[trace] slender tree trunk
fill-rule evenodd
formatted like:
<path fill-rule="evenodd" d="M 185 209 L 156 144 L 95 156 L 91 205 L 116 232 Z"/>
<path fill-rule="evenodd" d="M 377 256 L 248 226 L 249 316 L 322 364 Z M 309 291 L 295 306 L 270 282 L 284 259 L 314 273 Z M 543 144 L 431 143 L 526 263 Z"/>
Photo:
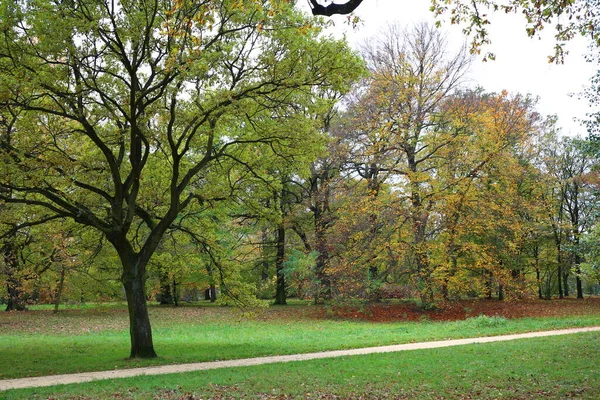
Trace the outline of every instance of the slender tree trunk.
<path fill-rule="evenodd" d="M 373 213 L 369 215 L 369 239 L 368 248 L 369 256 L 368 260 L 369 264 L 368 271 L 368 279 L 367 294 L 369 302 L 381 302 L 381 293 L 379 289 L 379 268 L 374 262 L 376 258 L 376 250 L 373 244 L 378 233 L 378 218 L 377 214 Z M 376 189 L 371 189 L 370 196 L 373 196 L 372 201 L 374 201 L 378 193 L 378 188 Z"/>
<path fill-rule="evenodd" d="M 381 301 L 381 294 L 379 288 L 379 269 L 375 262 L 378 250 L 374 248 L 374 243 L 379 231 L 379 216 L 375 211 L 368 215 L 369 225 L 369 235 L 366 242 L 368 255 L 367 262 L 368 271 L 367 294 L 368 301 L 377 302 Z M 378 198 L 381 185 L 379 177 L 380 171 L 380 166 L 374 162 L 369 166 L 367 178 L 367 184 L 369 207 L 372 210 L 376 210 L 377 206 L 376 202 Z"/>
<path fill-rule="evenodd" d="M 564 298 L 562 282 L 562 244 L 561 235 L 557 225 L 554 223 L 552 223 L 554 237 L 557 254 L 557 287 L 558 285 L 559 300 Z M 559 217 L 562 221 L 562 204 L 559 210 Z"/>
<path fill-rule="evenodd" d="M 172 294 L 173 302 L 174 306 L 178 307 L 179 305 L 179 300 L 178 287 L 177 282 L 175 278 L 173 278 Z"/>
<path fill-rule="evenodd" d="M 542 284 L 541 279 L 541 275 L 540 270 L 538 266 L 535 267 L 537 285 L 538 287 L 538 299 L 542 300 L 543 298 Z"/>
<path fill-rule="evenodd" d="M 19 264 L 16 246 L 11 243 L 7 243 L 2 249 L 6 277 L 7 297 L 7 304 L 6 311 L 24 311 L 27 309 L 22 288 L 22 282 L 17 273 L 18 271 Z"/>
<path fill-rule="evenodd" d="M 486 295 L 487 299 L 490 300 L 493 298 L 493 281 L 492 283 L 493 273 L 490 271 L 485 271 L 484 269 L 483 273 L 485 281 Z"/>
<path fill-rule="evenodd" d="M 318 281 L 318 286 L 315 295 L 315 303 L 319 303 L 321 300 L 327 300 L 331 299 L 331 281 L 327 273 L 327 269 L 329 261 L 329 255 L 327 241 L 325 234 L 325 227 L 320 220 L 319 224 L 316 228 L 315 236 L 315 247 L 318 253 L 315 263 L 315 275 Z"/>
<path fill-rule="evenodd" d="M 580 249 L 580 220 L 581 214 L 580 210 L 579 193 L 580 186 L 575 179 L 573 187 L 573 191 L 575 195 L 574 200 L 573 208 L 570 212 L 571 217 L 573 241 L 574 252 L 572 260 L 574 262 L 576 277 L 576 293 L 577 299 L 583 299 L 583 291 L 580 266 L 582 259 L 579 253 Z"/>
<path fill-rule="evenodd" d="M 269 259 L 268 244 L 267 246 L 268 240 L 268 234 L 267 229 L 263 227 L 261 231 L 261 244 L 260 248 L 261 252 L 261 279 L 264 281 L 268 280 L 270 276 L 269 271 Z"/>
<path fill-rule="evenodd" d="M 539 246 L 536 244 L 533 249 L 534 261 L 534 266 L 536 274 L 536 280 L 538 288 L 538 299 L 542 300 L 543 298 L 542 284 L 540 268 L 539 267 Z"/>
<path fill-rule="evenodd" d="M 449 301 L 449 283 L 450 279 L 449 278 L 454 276 L 454 275 L 458 269 L 458 262 L 457 255 L 456 246 L 457 245 L 453 244 L 449 246 L 451 247 L 450 253 L 451 267 L 450 271 L 447 271 L 446 275 L 443 279 L 441 290 L 442 296 L 445 301 Z"/>
<path fill-rule="evenodd" d="M 431 273 L 429 266 L 429 261 L 426 254 L 421 250 L 417 250 L 417 266 L 419 273 L 418 272 L 421 288 L 420 293 L 421 307 L 424 309 L 432 309 L 436 306 L 435 301 L 434 295 L 434 291 Z"/>
<path fill-rule="evenodd" d="M 211 303 L 215 303 L 217 299 L 216 285 L 213 283 L 211 283 L 209 289 L 210 297 L 210 301 Z"/>
<path fill-rule="evenodd" d="M 317 184 L 318 179 L 314 178 L 312 183 L 313 188 L 314 204 L 311 208 L 313 212 L 315 235 L 315 249 L 318 253 L 315 263 L 315 267 L 314 271 L 317 282 L 316 289 L 314 295 L 314 303 L 317 304 L 330 299 L 332 295 L 331 280 L 327 270 L 329 265 L 329 252 L 326 234 L 330 222 L 329 199 L 330 193 L 328 179 L 329 175 L 325 172 L 321 177 L 322 183 L 320 188 Z"/>
<path fill-rule="evenodd" d="M 282 225 L 280 225 L 277 230 L 277 243 L 276 266 L 277 279 L 276 284 L 276 293 L 275 300 L 274 304 L 283 305 L 287 304 L 286 286 L 284 270 L 285 248 L 285 227 Z"/>
<path fill-rule="evenodd" d="M 577 264 L 576 269 L 576 286 L 577 298 L 579 299 L 583 299 L 584 297 L 583 292 L 582 281 L 580 276 L 581 272 L 579 264 Z"/>
<path fill-rule="evenodd" d="M 504 288 L 502 284 L 499 284 L 498 289 L 498 300 L 500 301 L 504 301 L 505 298 L 504 293 Z"/>
<path fill-rule="evenodd" d="M 61 300 L 64 286 L 65 276 L 65 267 L 61 267 L 59 282 L 58 281 L 56 292 L 55 291 L 54 308 L 53 313 L 58 313 L 59 307 Z"/>
<path fill-rule="evenodd" d="M 160 296 L 160 305 L 174 305 L 174 298 L 171 284 L 168 272 L 166 270 L 162 265 L 159 265 L 159 274 Z"/>
<path fill-rule="evenodd" d="M 420 297 L 422 305 L 421 306 L 425 309 L 431 309 L 435 307 L 433 280 L 429 259 L 427 253 L 427 245 L 425 235 L 425 227 L 428 216 L 419 214 L 415 217 L 413 216 L 414 248 L 415 256 L 420 287 Z"/>
<path fill-rule="evenodd" d="M 563 274 L 563 284 L 564 290 L 563 290 L 565 298 L 566 296 L 567 298 L 570 294 L 568 279 L 569 273 L 568 271 L 564 271 Z"/>
<path fill-rule="evenodd" d="M 560 252 L 559 250 L 559 254 L 557 258 L 558 263 L 557 272 L 557 280 L 559 295 L 559 299 L 563 299 L 564 297 L 563 293 L 562 280 L 562 269 Z"/>
<path fill-rule="evenodd" d="M 582 261 L 582 258 L 579 253 L 579 246 L 580 242 L 579 237 L 579 232 L 575 239 L 576 252 L 574 257 L 576 277 L 576 293 L 577 299 L 582 299 L 584 298 L 583 294 L 583 290 L 581 276 L 581 270 L 580 265 Z"/>
<path fill-rule="evenodd" d="M 423 286 L 420 294 L 421 306 L 424 310 L 431 310 L 436 308 L 437 306 L 435 301 L 433 288 L 430 281 L 429 276 L 425 276 L 421 278 Z"/>
<path fill-rule="evenodd" d="M 433 280 L 427 249 L 426 229 L 429 218 L 429 214 L 424 205 L 422 200 L 420 187 L 418 181 L 410 181 L 411 193 L 411 216 L 412 232 L 413 236 L 412 241 L 412 249 L 415 258 L 420 289 L 421 307 L 425 309 L 431 309 L 435 307 Z M 418 172 L 417 163 L 415 156 L 415 148 L 406 150 L 408 169 L 414 173 Z"/>
<path fill-rule="evenodd" d="M 215 303 L 217 299 L 216 286 L 215 284 L 214 271 L 213 267 L 211 263 L 208 263 L 206 267 L 208 275 L 209 275 L 210 279 L 209 288 L 205 290 L 205 300 L 211 299 L 210 300 L 211 303 Z"/>

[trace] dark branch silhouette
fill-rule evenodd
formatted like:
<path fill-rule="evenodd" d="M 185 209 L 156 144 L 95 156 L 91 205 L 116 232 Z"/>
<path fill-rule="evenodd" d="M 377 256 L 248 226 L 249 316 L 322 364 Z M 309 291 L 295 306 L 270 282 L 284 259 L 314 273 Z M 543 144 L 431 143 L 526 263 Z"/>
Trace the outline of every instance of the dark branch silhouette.
<path fill-rule="evenodd" d="M 337 14 L 350 14 L 361 4 L 363 0 L 349 0 L 343 4 L 332 3 L 326 6 L 324 6 L 318 3 L 318 0 L 309 0 L 311 5 L 312 13 L 313 15 L 317 15 L 330 16 Z"/>

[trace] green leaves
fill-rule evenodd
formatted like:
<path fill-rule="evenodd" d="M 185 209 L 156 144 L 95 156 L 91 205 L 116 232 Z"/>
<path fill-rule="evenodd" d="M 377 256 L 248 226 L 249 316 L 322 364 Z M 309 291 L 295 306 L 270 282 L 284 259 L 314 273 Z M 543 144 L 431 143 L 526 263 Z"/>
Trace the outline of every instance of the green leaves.
<path fill-rule="evenodd" d="M 592 34 L 598 29 L 597 5 L 592 2 L 581 0 L 547 0 L 543 1 L 521 0 L 512 0 L 502 4 L 496 1 L 488 0 L 467 1 L 459 0 L 432 0 L 431 10 L 436 17 L 449 19 L 450 23 L 462 25 L 464 33 L 471 36 L 471 53 L 478 54 L 491 43 L 487 28 L 491 23 L 488 13 L 503 11 L 507 13 L 518 13 L 524 16 L 525 31 L 528 35 L 533 37 L 549 26 L 553 26 L 556 40 L 555 54 L 548 57 L 550 62 L 562 63 L 565 52 L 564 45 L 577 34 L 587 37 L 595 37 L 591 39 L 598 45 L 598 39 Z M 484 60 L 493 59 L 493 52 L 484 54 Z"/>

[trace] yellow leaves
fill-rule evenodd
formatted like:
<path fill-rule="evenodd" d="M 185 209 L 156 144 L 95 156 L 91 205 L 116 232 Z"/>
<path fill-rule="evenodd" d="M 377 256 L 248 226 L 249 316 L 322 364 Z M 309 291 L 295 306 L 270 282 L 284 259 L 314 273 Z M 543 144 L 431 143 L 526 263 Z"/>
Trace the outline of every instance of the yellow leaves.
<path fill-rule="evenodd" d="M 313 24 L 309 21 L 306 21 L 306 22 L 297 28 L 297 32 L 302 35 L 307 35 L 312 31 L 316 29 Z"/>
<path fill-rule="evenodd" d="M 231 6 L 230 6 L 232 10 L 243 10 L 244 8 L 244 1 L 242 0 L 238 0 L 240 1 L 236 1 L 232 2 Z"/>

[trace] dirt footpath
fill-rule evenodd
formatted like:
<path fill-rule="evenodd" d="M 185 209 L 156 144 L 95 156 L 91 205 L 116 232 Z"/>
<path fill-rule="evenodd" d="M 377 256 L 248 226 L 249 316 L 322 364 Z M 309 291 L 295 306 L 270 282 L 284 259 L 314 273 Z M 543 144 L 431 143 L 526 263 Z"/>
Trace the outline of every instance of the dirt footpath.
<path fill-rule="evenodd" d="M 553 336 L 586 332 L 600 331 L 600 327 L 594 327 L 578 328 L 539 332 L 488 337 L 448 340 L 375 347 L 346 350 L 331 351 L 291 355 L 261 357 L 245 359 L 160 366 L 129 369 L 46 376 L 5 380 L 0 380 L 0 392 L 12 389 L 40 387 L 87 382 L 97 380 L 133 377 L 143 375 L 155 375 L 188 372 L 224 368 L 258 365 L 272 363 L 278 363 L 369 354 L 395 352 L 410 350 L 428 349 L 479 343 L 486 343 L 519 339 Z"/>

